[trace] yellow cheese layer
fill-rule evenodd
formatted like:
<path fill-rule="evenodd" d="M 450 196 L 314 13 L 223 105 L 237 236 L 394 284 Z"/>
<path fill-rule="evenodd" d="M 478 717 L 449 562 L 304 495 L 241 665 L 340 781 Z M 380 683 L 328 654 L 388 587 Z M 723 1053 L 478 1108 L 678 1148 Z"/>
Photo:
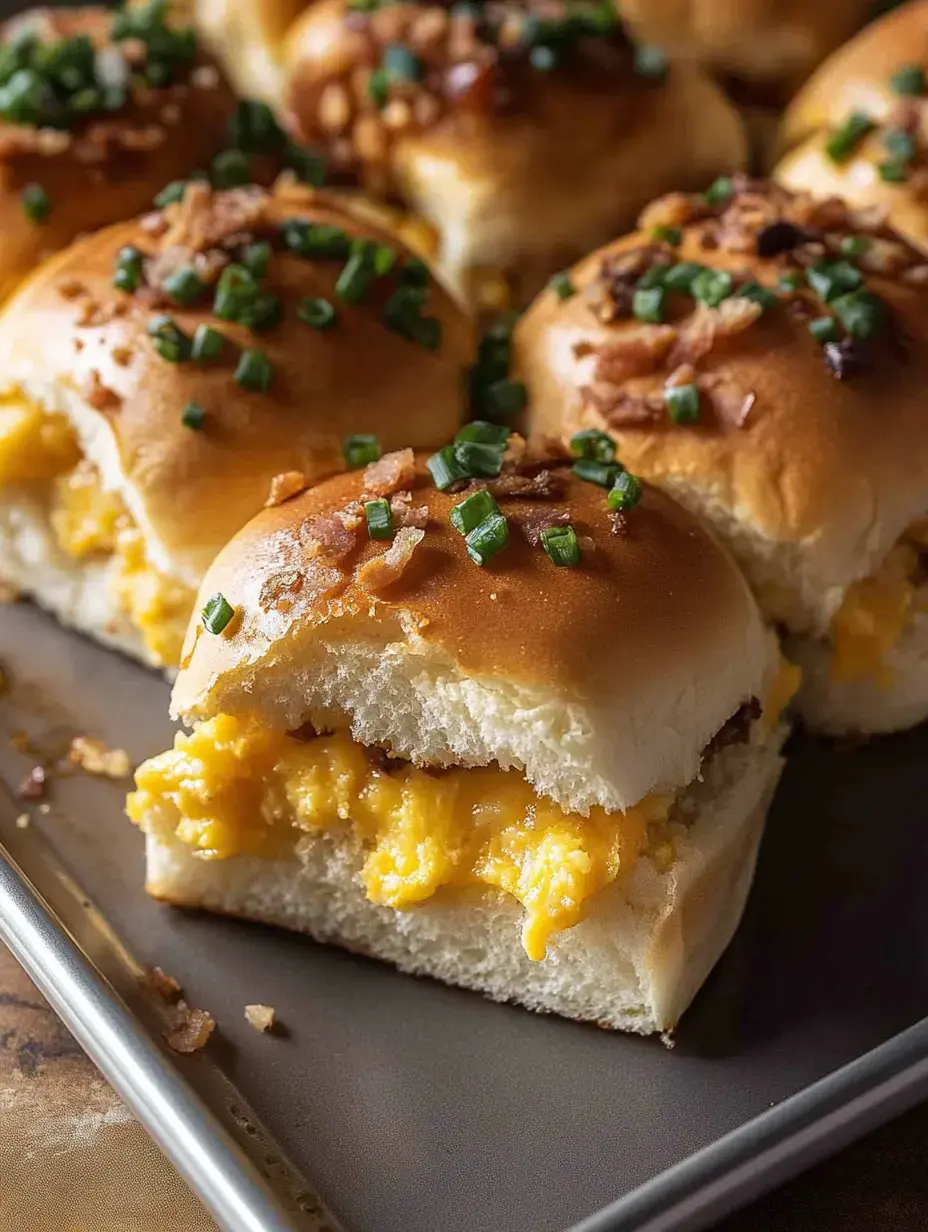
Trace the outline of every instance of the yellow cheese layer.
<path fill-rule="evenodd" d="M 75 466 L 80 459 L 80 451 L 69 423 L 65 416 L 58 414 L 45 414 L 17 396 L 0 400 L 0 484 L 6 484 L 52 478 Z"/>
<path fill-rule="evenodd" d="M 840 608 L 832 619 L 830 637 L 832 647 L 831 674 L 835 682 L 846 683 L 871 679 L 883 686 L 892 686 L 893 673 L 885 658 L 902 636 L 911 614 L 916 593 L 919 556 L 914 537 L 917 527 L 892 549 L 878 572 L 853 584 L 848 590 Z"/>
<path fill-rule="evenodd" d="M 206 859 L 240 854 L 283 855 L 301 832 L 326 831 L 350 822 L 367 851 L 361 875 L 369 900 L 401 910 L 425 901 L 443 887 L 490 886 L 513 895 L 526 909 L 522 940 L 529 958 L 543 959 L 550 936 L 579 922 L 588 898 L 630 870 L 649 845 L 652 827 L 665 822 L 673 797 L 652 795 L 622 814 L 594 808 L 588 817 L 567 813 L 537 794 L 521 774 L 492 767 L 429 772 L 406 763 L 386 770 L 378 756 L 341 733 L 305 740 L 262 729 L 256 721 L 221 715 L 176 738 L 173 749 L 146 762 L 137 773 L 137 791 L 128 797 L 128 815 L 138 823 L 152 810 L 171 804 L 179 814 L 176 835 Z"/>

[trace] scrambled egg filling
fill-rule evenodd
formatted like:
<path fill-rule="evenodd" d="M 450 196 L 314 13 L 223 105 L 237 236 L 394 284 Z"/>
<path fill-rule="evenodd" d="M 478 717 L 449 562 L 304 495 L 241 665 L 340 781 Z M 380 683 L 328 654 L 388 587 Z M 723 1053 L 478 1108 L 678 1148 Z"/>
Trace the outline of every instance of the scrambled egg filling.
<path fill-rule="evenodd" d="M 103 491 L 96 468 L 83 458 L 72 428 L 63 414 L 45 413 L 19 397 L 0 403 L 0 483 L 42 482 L 46 485 L 49 499 L 49 519 L 57 543 L 68 556 L 77 561 L 98 557 L 113 557 L 116 565 L 111 581 L 116 608 L 128 616 L 157 662 L 172 666 L 179 663 L 184 634 L 195 597 L 193 590 L 155 570 L 147 559 L 143 538 L 117 493 Z"/>

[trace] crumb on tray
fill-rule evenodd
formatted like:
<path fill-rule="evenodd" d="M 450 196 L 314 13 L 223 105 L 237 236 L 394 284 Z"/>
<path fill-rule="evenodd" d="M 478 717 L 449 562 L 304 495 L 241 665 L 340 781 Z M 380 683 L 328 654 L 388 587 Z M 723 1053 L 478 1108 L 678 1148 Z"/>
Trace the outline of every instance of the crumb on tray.
<path fill-rule="evenodd" d="M 68 759 L 71 764 L 79 767 L 89 774 L 118 779 L 127 778 L 131 772 L 131 766 L 127 753 L 121 748 L 111 749 L 101 740 L 79 735 L 72 739 L 69 750 Z"/>
<path fill-rule="evenodd" d="M 275 1022 L 276 1014 L 274 1007 L 258 1004 L 245 1005 L 245 1017 L 248 1022 L 257 1032 L 272 1032 Z"/>
<path fill-rule="evenodd" d="M 215 1021 L 208 1011 L 191 1007 L 182 999 L 176 1004 L 171 1027 L 163 1033 L 165 1041 L 172 1050 L 184 1054 L 190 1054 L 205 1047 L 215 1027 Z"/>

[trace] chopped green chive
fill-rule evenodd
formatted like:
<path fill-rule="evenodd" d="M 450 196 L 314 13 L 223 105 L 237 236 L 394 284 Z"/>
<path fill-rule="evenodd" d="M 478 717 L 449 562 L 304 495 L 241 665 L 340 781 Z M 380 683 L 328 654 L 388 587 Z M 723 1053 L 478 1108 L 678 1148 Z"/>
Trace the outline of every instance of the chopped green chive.
<path fill-rule="evenodd" d="M 375 244 L 367 252 L 375 274 L 379 277 L 383 277 L 390 273 L 396 263 L 398 256 L 397 252 L 392 246 L 385 244 Z"/>
<path fill-rule="evenodd" d="M 198 430 L 202 429 L 206 416 L 206 410 L 202 405 L 194 401 L 189 401 L 184 409 L 181 419 L 183 426 L 193 430 Z"/>
<path fill-rule="evenodd" d="M 349 469 L 357 469 L 377 461 L 381 456 L 381 447 L 378 439 L 375 435 L 355 434 L 345 438 L 342 443 L 342 453 L 346 464 Z"/>
<path fill-rule="evenodd" d="M 777 303 L 777 296 L 770 289 L 755 281 L 749 281 L 736 289 L 734 294 L 738 297 L 747 299 L 760 305 L 764 311 L 769 310 Z"/>
<path fill-rule="evenodd" d="M 422 309 L 427 293 L 424 287 L 413 284 L 402 284 L 394 291 L 386 303 L 383 314 L 383 321 L 388 329 L 428 350 L 435 351 L 441 343 L 441 323 L 438 319 L 422 316 Z"/>
<path fill-rule="evenodd" d="M 208 600 L 201 613 L 201 620 L 207 631 L 216 635 L 221 634 L 229 624 L 234 615 L 234 608 L 221 593 L 217 593 Z"/>
<path fill-rule="evenodd" d="M 681 228 L 670 226 L 658 226 L 652 229 L 651 237 L 654 242 L 660 242 L 665 243 L 673 247 L 678 247 L 682 242 L 683 234 Z"/>
<path fill-rule="evenodd" d="M 580 563 L 581 556 L 579 544 L 576 533 L 573 527 L 569 525 L 558 525 L 542 529 L 540 539 L 543 549 L 555 566 L 560 567 L 574 567 Z"/>
<path fill-rule="evenodd" d="M 119 250 L 117 258 L 113 281 L 116 289 L 131 293 L 138 289 L 142 279 L 143 265 L 143 253 L 134 246 L 128 245 Z"/>
<path fill-rule="evenodd" d="M 907 182 L 910 173 L 906 163 L 900 160 L 889 160 L 878 164 L 878 173 L 882 181 L 888 183 L 902 183 Z"/>
<path fill-rule="evenodd" d="M 21 195 L 22 208 L 27 217 L 33 222 L 42 224 L 47 220 L 51 211 L 51 200 L 45 189 L 40 184 L 32 183 L 24 188 Z"/>
<path fill-rule="evenodd" d="M 894 127 L 886 130 L 882 135 L 882 143 L 885 149 L 898 160 L 909 161 L 916 155 L 916 142 L 911 133 L 902 128 Z"/>
<path fill-rule="evenodd" d="M 780 293 L 787 294 L 798 290 L 803 283 L 804 279 L 802 274 L 797 271 L 793 271 L 780 276 L 777 283 L 777 289 Z"/>
<path fill-rule="evenodd" d="M 612 462 L 616 455 L 616 443 L 608 434 L 597 429 L 587 429 L 574 434 L 570 441 L 570 451 L 576 457 L 606 463 Z"/>
<path fill-rule="evenodd" d="M 668 289 L 676 291 L 689 292 L 694 280 L 701 274 L 706 271 L 706 267 L 694 262 L 685 262 L 675 264 L 667 268 L 663 280 L 663 285 Z"/>
<path fill-rule="evenodd" d="M 264 352 L 259 349 L 247 349 L 242 352 L 234 374 L 234 379 L 242 388 L 252 391 L 266 393 L 270 387 L 273 375 L 273 367 Z"/>
<path fill-rule="evenodd" d="M 643 491 L 642 481 L 636 476 L 624 470 L 617 478 L 607 497 L 607 503 L 610 508 L 623 511 L 633 508 L 640 502 Z"/>
<path fill-rule="evenodd" d="M 351 248 L 350 237 L 343 228 L 332 225 L 312 223 L 294 217 L 282 223 L 280 227 L 281 240 L 287 249 L 301 256 L 328 258 L 342 260 L 349 256 Z"/>
<path fill-rule="evenodd" d="M 148 324 L 147 331 L 158 354 L 167 361 L 175 363 L 183 362 L 191 358 L 192 346 L 190 338 L 176 325 L 170 316 L 160 315 L 153 318 Z"/>
<path fill-rule="evenodd" d="M 232 149 L 224 151 L 215 156 L 211 164 L 211 177 L 213 185 L 218 189 L 229 189 L 248 184 L 252 178 L 251 161 L 248 155 L 241 151 Z"/>
<path fill-rule="evenodd" d="M 918 64 L 903 65 L 890 76 L 890 84 L 893 91 L 897 94 L 905 96 L 918 96 L 926 93 L 926 81 L 924 69 Z"/>
<path fill-rule="evenodd" d="M 232 264 L 224 269 L 218 281 L 213 303 L 213 311 L 220 319 L 232 321 L 254 330 L 270 327 L 280 319 L 281 305 L 278 297 L 261 291 L 258 283 L 252 274 L 244 265 Z"/>
<path fill-rule="evenodd" d="M 428 284 L 430 275 L 429 267 L 422 259 L 414 257 L 407 257 L 398 275 L 401 283 L 424 288 Z"/>
<path fill-rule="evenodd" d="M 863 276 L 857 268 L 846 260 L 828 262 L 820 260 L 806 270 L 806 281 L 821 299 L 828 302 L 845 293 L 859 288 L 863 282 Z"/>
<path fill-rule="evenodd" d="M 656 262 L 647 269 L 638 279 L 637 288 L 644 290 L 664 287 L 666 283 L 666 278 L 671 266 L 663 262 Z"/>
<path fill-rule="evenodd" d="M 822 344 L 836 340 L 838 336 L 838 330 L 837 323 L 832 316 L 821 316 L 810 321 L 808 326 L 809 332 L 816 341 Z"/>
<path fill-rule="evenodd" d="M 456 458 L 453 446 L 446 446 L 428 458 L 426 465 L 436 486 L 440 491 L 444 491 L 460 480 L 469 478 L 468 473 Z"/>
<path fill-rule="evenodd" d="M 466 535 L 488 518 L 500 512 L 497 502 L 491 493 L 486 489 L 481 489 L 468 496 L 462 501 L 451 508 L 450 515 L 451 523 L 462 535 Z"/>
<path fill-rule="evenodd" d="M 838 297 L 832 303 L 832 307 L 847 331 L 854 339 L 867 340 L 883 328 L 885 321 L 884 309 L 879 300 L 866 290 L 858 290 Z"/>
<path fill-rule="evenodd" d="M 259 241 L 245 247 L 241 255 L 241 263 L 257 281 L 266 276 L 269 265 L 272 250 L 269 241 Z"/>
<path fill-rule="evenodd" d="M 286 137 L 269 106 L 257 100 L 247 99 L 239 102 L 229 118 L 228 127 L 229 143 L 234 149 L 250 153 L 273 153 L 282 148 L 286 141 Z"/>
<path fill-rule="evenodd" d="M 528 398 L 527 388 L 524 382 L 506 378 L 489 383 L 485 393 L 487 413 L 503 418 L 510 417 L 518 414 L 525 408 Z"/>
<path fill-rule="evenodd" d="M 659 323 L 664 320 L 665 290 L 659 287 L 640 288 L 634 292 L 632 312 L 634 316 L 641 321 L 651 323 Z"/>
<path fill-rule="evenodd" d="M 162 209 L 171 204 L 182 201 L 187 185 L 187 180 L 175 180 L 168 183 L 155 197 L 153 203 L 158 209 Z"/>
<path fill-rule="evenodd" d="M 619 462 L 606 463 L 591 459 L 581 459 L 574 463 L 572 468 L 573 472 L 578 478 L 605 488 L 612 487 L 618 476 L 624 469 Z"/>
<path fill-rule="evenodd" d="M 859 111 L 851 111 L 841 126 L 830 135 L 825 144 L 825 152 L 831 160 L 836 163 L 847 161 L 867 134 L 875 127 L 874 122 L 868 115 Z"/>
<path fill-rule="evenodd" d="M 336 320 L 336 310 L 329 300 L 320 297 L 316 298 L 304 297 L 300 302 L 296 311 L 297 317 L 306 324 L 317 330 L 326 330 L 333 326 Z"/>
<path fill-rule="evenodd" d="M 371 72 L 367 84 L 367 92 L 370 99 L 378 109 L 383 109 L 388 101 L 390 88 L 390 76 L 384 67 L 378 67 Z"/>
<path fill-rule="evenodd" d="M 319 188 L 325 181 L 327 169 L 325 157 L 316 151 L 299 146 L 288 140 L 284 153 L 284 162 L 287 167 L 294 172 L 300 181 Z"/>
<path fill-rule="evenodd" d="M 568 272 L 562 272 L 555 275 L 550 279 L 549 284 L 550 289 L 556 294 L 559 300 L 566 301 L 576 294 L 576 288 L 573 283 L 571 276 Z"/>
<path fill-rule="evenodd" d="M 464 425 L 457 433 L 455 439 L 455 444 L 463 442 L 475 442 L 505 448 L 511 435 L 511 429 L 507 426 L 480 420 L 474 420 Z"/>
<path fill-rule="evenodd" d="M 634 53 L 634 70 L 637 75 L 656 81 L 662 80 L 666 75 L 668 67 L 668 56 L 661 48 L 641 44 L 637 46 Z"/>
<path fill-rule="evenodd" d="M 697 386 L 693 383 L 664 388 L 664 400 L 671 418 L 675 423 L 682 424 L 698 422 L 700 415 L 700 394 Z"/>
<path fill-rule="evenodd" d="M 167 276 L 163 281 L 164 290 L 173 301 L 184 307 L 193 304 L 205 291 L 206 285 L 192 266 L 184 266 Z"/>
<path fill-rule="evenodd" d="M 218 357 L 222 352 L 225 340 L 223 334 L 218 330 L 206 324 L 199 324 L 196 329 L 193 338 L 191 357 L 195 362 L 208 362 Z"/>
<path fill-rule="evenodd" d="M 501 512 L 491 515 L 470 531 L 465 538 L 468 555 L 478 566 L 483 566 L 508 543 L 508 524 Z"/>
<path fill-rule="evenodd" d="M 478 441 L 464 440 L 455 443 L 452 447 L 455 459 L 468 477 L 496 478 L 500 473 L 504 451 L 504 445 L 482 443 Z"/>
<path fill-rule="evenodd" d="M 843 255 L 851 259 L 855 259 L 861 256 L 870 247 L 871 243 L 870 238 L 864 235 L 852 235 L 843 238 L 840 245 L 840 250 Z"/>
<path fill-rule="evenodd" d="M 364 508 L 369 537 L 373 540 L 388 540 L 393 538 L 394 531 L 393 516 L 389 502 L 385 499 L 379 498 L 365 503 Z"/>
<path fill-rule="evenodd" d="M 422 64 L 418 57 L 406 46 L 399 44 L 395 44 L 387 47 L 384 52 L 382 66 L 390 80 L 397 81 L 418 81 L 422 74 Z"/>
<path fill-rule="evenodd" d="M 734 283 L 732 275 L 726 271 L 720 271 L 705 269 L 698 274 L 693 280 L 690 287 L 690 291 L 693 297 L 711 307 L 716 307 L 733 293 Z"/>
<path fill-rule="evenodd" d="M 733 179 L 723 176 L 716 179 L 704 193 L 704 198 L 708 205 L 715 207 L 724 205 L 733 197 L 735 189 Z"/>

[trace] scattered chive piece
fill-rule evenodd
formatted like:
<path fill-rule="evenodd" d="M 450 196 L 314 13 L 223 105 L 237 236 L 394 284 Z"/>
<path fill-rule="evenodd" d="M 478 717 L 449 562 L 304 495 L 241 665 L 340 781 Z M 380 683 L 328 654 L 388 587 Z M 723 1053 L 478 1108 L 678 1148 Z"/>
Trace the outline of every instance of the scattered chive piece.
<path fill-rule="evenodd" d="M 192 350 L 191 340 L 174 322 L 170 316 L 161 315 L 153 318 L 148 324 L 147 331 L 158 354 L 167 361 L 177 363 L 190 359 Z"/>
<path fill-rule="evenodd" d="M 425 287 L 428 283 L 430 274 L 428 265 L 421 258 L 413 257 L 407 257 L 398 275 L 401 283 L 414 286 Z"/>
<path fill-rule="evenodd" d="M 841 241 L 840 250 L 844 256 L 854 259 L 862 255 L 870 247 L 871 243 L 870 238 L 864 235 L 847 236 Z"/>
<path fill-rule="evenodd" d="M 390 81 L 418 81 L 422 74 L 422 64 L 419 58 L 407 46 L 400 44 L 394 44 L 386 47 L 384 52 L 382 66 Z"/>
<path fill-rule="evenodd" d="M 455 438 L 455 445 L 464 442 L 475 442 L 505 448 L 512 432 L 508 426 L 481 420 L 474 420 L 460 429 Z"/>
<path fill-rule="evenodd" d="M 225 150 L 215 156 L 211 164 L 211 176 L 213 185 L 219 189 L 229 189 L 247 184 L 251 181 L 252 175 L 250 157 L 241 150 Z"/>
<path fill-rule="evenodd" d="M 485 564 L 505 546 L 508 541 L 508 525 L 505 517 L 499 512 L 488 517 L 466 535 L 465 540 L 468 554 L 475 563 L 481 566 Z"/>
<path fill-rule="evenodd" d="M 830 135 L 825 144 L 825 150 L 829 158 L 837 164 L 847 161 L 867 134 L 875 127 L 873 120 L 865 113 L 853 110 L 847 117 L 841 126 Z"/>
<path fill-rule="evenodd" d="M 796 270 L 782 275 L 778 280 L 777 285 L 777 289 L 782 293 L 789 293 L 798 290 L 804 280 L 802 274 Z"/>
<path fill-rule="evenodd" d="M 580 563 L 581 556 L 579 544 L 576 533 L 573 527 L 569 525 L 558 525 L 543 529 L 540 536 L 540 540 L 544 550 L 555 566 L 560 567 L 574 567 Z"/>
<path fill-rule="evenodd" d="M 248 153 L 272 153 L 282 148 L 287 140 L 269 105 L 254 99 L 246 99 L 238 102 L 228 121 L 228 130 L 229 142 L 234 149 Z"/>
<path fill-rule="evenodd" d="M 767 311 L 777 303 L 777 296 L 770 289 L 755 281 L 749 281 L 736 289 L 735 296 L 747 299 L 760 305 L 763 310 Z"/>
<path fill-rule="evenodd" d="M 806 270 L 806 281 L 821 299 L 828 302 L 847 292 L 855 290 L 862 285 L 863 276 L 857 268 L 845 259 L 837 261 L 818 261 Z"/>
<path fill-rule="evenodd" d="M 486 390 L 486 405 L 488 413 L 497 415 L 504 418 L 516 415 L 524 409 L 528 399 L 527 388 L 523 382 L 507 378 L 504 378 L 491 383 Z"/>
<path fill-rule="evenodd" d="M 904 161 L 897 159 L 882 162 L 878 166 L 878 172 L 882 181 L 888 183 L 905 183 L 909 177 L 909 169 Z"/>
<path fill-rule="evenodd" d="M 890 86 L 896 94 L 907 96 L 914 96 L 926 94 L 926 81 L 924 69 L 920 65 L 911 64 L 902 66 L 893 73 L 890 78 Z"/>
<path fill-rule="evenodd" d="M 882 143 L 885 149 L 897 159 L 903 161 L 908 161 L 915 157 L 916 145 L 914 137 L 903 128 L 894 127 L 886 130 L 882 136 Z"/>
<path fill-rule="evenodd" d="M 221 319 L 238 323 L 254 330 L 270 327 L 280 319 L 281 305 L 278 297 L 261 291 L 258 283 L 252 274 L 243 264 L 231 264 L 224 269 L 217 283 L 213 304 L 213 312 Z"/>
<path fill-rule="evenodd" d="M 644 290 L 665 287 L 667 275 L 672 267 L 666 263 L 656 262 L 647 269 L 639 278 L 637 282 L 637 288 Z"/>
<path fill-rule="evenodd" d="M 47 220 L 51 211 L 51 200 L 45 189 L 37 183 L 31 183 L 24 188 L 21 195 L 21 202 L 24 213 L 32 222 L 41 224 Z"/>
<path fill-rule="evenodd" d="M 833 309 L 849 334 L 855 339 L 866 340 L 881 330 L 884 324 L 884 310 L 879 300 L 866 290 L 858 290 L 838 297 L 832 303 Z"/>
<path fill-rule="evenodd" d="M 269 265 L 271 254 L 271 245 L 266 241 L 261 241 L 248 245 L 243 251 L 241 257 L 241 263 L 252 275 L 256 279 L 261 279 L 266 275 Z"/>
<path fill-rule="evenodd" d="M 619 462 L 605 463 L 592 459 L 580 459 L 573 464 L 572 470 L 574 474 L 582 480 L 596 484 L 604 488 L 611 488 L 619 475 L 624 469 Z"/>
<path fill-rule="evenodd" d="M 504 445 L 483 443 L 478 441 L 466 440 L 456 442 L 452 447 L 455 459 L 468 477 L 495 478 L 500 474 L 504 449 Z"/>
<path fill-rule="evenodd" d="M 355 434 L 345 438 L 342 443 L 342 453 L 346 464 L 349 469 L 357 469 L 377 461 L 381 456 L 381 449 L 379 441 L 375 435 Z"/>
<path fill-rule="evenodd" d="M 450 515 L 451 524 L 464 536 L 488 518 L 500 512 L 497 502 L 491 493 L 486 489 L 481 489 L 468 496 L 462 501 L 451 508 Z"/>
<path fill-rule="evenodd" d="M 446 446 L 431 456 L 425 463 L 437 488 L 441 491 L 445 491 L 453 484 L 458 481 L 469 477 L 466 471 L 457 460 L 453 446 Z"/>
<path fill-rule="evenodd" d="M 378 109 L 383 109 L 388 100 L 390 87 L 390 77 L 385 68 L 379 67 L 371 72 L 368 79 L 367 88 L 368 96 Z"/>
<path fill-rule="evenodd" d="M 375 277 L 375 273 L 367 252 L 363 250 L 355 250 L 344 265 L 336 283 L 335 291 L 340 298 L 350 303 L 361 303 Z"/>
<path fill-rule="evenodd" d="M 576 457 L 606 463 L 612 462 L 616 455 L 616 443 L 608 434 L 597 429 L 587 429 L 574 434 L 570 441 L 570 451 Z"/>
<path fill-rule="evenodd" d="M 206 324 L 199 324 L 196 329 L 193 338 L 191 357 L 195 362 L 207 362 L 218 357 L 222 352 L 225 340 L 223 334 L 218 330 Z"/>
<path fill-rule="evenodd" d="M 336 312 L 334 306 L 327 299 L 319 297 L 315 298 L 305 297 L 300 301 L 296 311 L 297 317 L 306 324 L 320 331 L 328 329 L 336 322 Z"/>
<path fill-rule="evenodd" d="M 292 170 L 300 181 L 315 187 L 321 187 L 325 181 L 327 169 L 325 157 L 316 151 L 299 146 L 292 141 L 288 141 L 284 153 L 284 162 L 288 169 Z"/>
<path fill-rule="evenodd" d="M 142 278 L 142 270 L 143 254 L 139 249 L 131 245 L 127 245 L 120 250 L 117 256 L 116 268 L 114 274 L 114 286 L 119 290 L 131 293 L 138 289 Z"/>
<path fill-rule="evenodd" d="M 656 242 L 663 242 L 673 247 L 679 246 L 682 242 L 683 237 L 681 228 L 669 226 L 658 226 L 652 229 L 651 238 Z"/>
<path fill-rule="evenodd" d="M 373 540 L 388 540 L 393 538 L 394 530 L 393 517 L 390 505 L 386 499 L 380 498 L 365 502 L 364 508 L 369 538 Z"/>
<path fill-rule="evenodd" d="M 698 422 L 700 414 L 700 394 L 697 386 L 692 383 L 665 388 L 664 393 L 664 400 L 671 418 L 675 423 L 682 424 Z"/>
<path fill-rule="evenodd" d="M 329 258 L 343 260 L 349 256 L 351 248 L 349 236 L 343 228 L 333 225 L 313 223 L 294 218 L 287 220 L 280 225 L 280 236 L 285 247 L 301 256 Z"/>
<path fill-rule="evenodd" d="M 555 275 L 550 279 L 549 284 L 550 289 L 556 294 L 559 300 L 566 301 L 576 294 L 576 288 L 573 283 L 571 276 L 568 272 L 562 272 Z"/>
<path fill-rule="evenodd" d="M 699 273 L 693 280 L 690 287 L 690 291 L 693 297 L 711 307 L 716 307 L 733 293 L 734 283 L 732 275 L 726 271 L 721 271 L 706 269 Z"/>
<path fill-rule="evenodd" d="M 634 70 L 637 75 L 656 81 L 662 80 L 666 75 L 668 67 L 668 58 L 665 52 L 660 48 L 642 44 L 635 47 L 634 58 Z"/>
<path fill-rule="evenodd" d="M 663 279 L 664 286 L 668 289 L 678 291 L 689 292 L 695 278 L 705 271 L 706 267 L 694 262 L 684 262 L 672 265 L 667 269 Z"/>
<path fill-rule="evenodd" d="M 184 409 L 181 419 L 183 426 L 193 430 L 198 430 L 202 429 L 206 416 L 206 410 L 202 405 L 194 401 L 189 401 Z"/>
<path fill-rule="evenodd" d="M 234 616 L 234 608 L 221 593 L 217 593 L 208 600 L 201 613 L 201 620 L 208 632 L 217 635 L 222 633 Z"/>
<path fill-rule="evenodd" d="M 194 303 L 205 291 L 206 285 L 192 266 L 184 266 L 165 278 L 163 284 L 165 291 L 174 302 L 184 306 Z"/>
<path fill-rule="evenodd" d="M 265 393 L 269 390 L 273 375 L 273 367 L 264 352 L 259 349 L 247 349 L 242 352 L 234 374 L 234 378 L 237 384 L 245 389 L 257 392 Z"/>
<path fill-rule="evenodd" d="M 181 201 L 184 195 L 186 189 L 187 181 L 178 179 L 170 182 L 155 196 L 153 203 L 158 209 L 162 209 L 171 204 Z"/>
<path fill-rule="evenodd" d="M 635 317 L 641 321 L 651 323 L 661 323 L 664 319 L 664 304 L 666 293 L 663 287 L 638 288 L 634 293 L 632 310 Z"/>
<path fill-rule="evenodd" d="M 610 508 L 623 511 L 633 508 L 640 502 L 643 492 L 643 485 L 640 478 L 624 470 L 617 478 L 607 497 L 607 503 Z"/>
<path fill-rule="evenodd" d="M 829 316 L 821 316 L 810 321 L 808 327 L 810 333 L 815 340 L 821 344 L 837 340 L 838 334 L 837 324 L 834 318 Z"/>
<path fill-rule="evenodd" d="M 714 207 L 726 204 L 734 194 L 734 183 L 731 178 L 722 176 L 716 179 L 704 193 L 704 198 L 709 205 Z"/>

